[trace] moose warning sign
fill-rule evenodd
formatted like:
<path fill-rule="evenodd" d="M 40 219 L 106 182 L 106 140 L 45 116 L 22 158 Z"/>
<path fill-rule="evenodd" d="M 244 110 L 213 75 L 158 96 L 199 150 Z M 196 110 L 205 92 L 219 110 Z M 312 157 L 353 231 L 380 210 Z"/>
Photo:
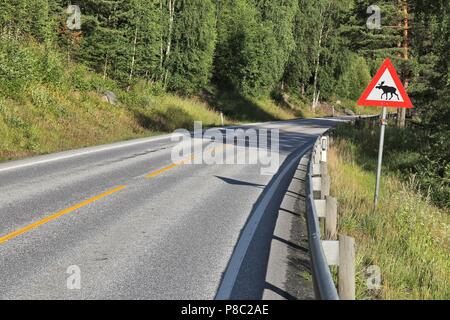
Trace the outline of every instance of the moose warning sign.
<path fill-rule="evenodd" d="M 378 159 L 377 173 L 374 203 L 377 206 L 379 196 L 383 151 L 385 131 L 385 128 L 387 124 L 386 118 L 387 112 L 387 107 L 400 108 L 414 108 L 406 92 L 394 67 L 390 59 L 387 58 L 374 77 L 365 91 L 364 91 L 357 104 L 361 106 L 378 106 L 383 107 L 380 119 L 381 130 L 380 131 L 380 139 Z"/>
<path fill-rule="evenodd" d="M 387 58 L 367 88 L 363 93 L 358 102 L 358 105 L 365 106 L 375 106 L 401 108 L 412 108 L 413 106 L 404 88 L 390 59 Z"/>

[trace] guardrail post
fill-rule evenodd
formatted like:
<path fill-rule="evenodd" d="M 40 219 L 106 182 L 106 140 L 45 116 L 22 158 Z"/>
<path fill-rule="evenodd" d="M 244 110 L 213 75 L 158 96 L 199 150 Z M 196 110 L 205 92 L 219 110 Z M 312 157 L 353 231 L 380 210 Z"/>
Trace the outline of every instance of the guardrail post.
<path fill-rule="evenodd" d="M 325 199 L 330 193 L 330 183 L 331 185 L 330 177 L 326 174 L 322 174 L 321 179 L 321 199 Z"/>
<path fill-rule="evenodd" d="M 316 143 L 314 146 L 314 150 L 313 157 L 314 162 L 312 163 L 317 164 L 321 163 L 320 162 L 321 156 L 321 150 L 320 145 Z"/>
<path fill-rule="evenodd" d="M 319 268 L 325 263 L 329 265 L 338 266 L 338 278 L 339 298 L 345 300 L 355 300 L 355 239 L 344 235 L 339 235 L 339 240 L 335 240 L 337 237 L 337 200 L 330 196 L 330 178 L 328 174 L 327 159 L 327 152 L 329 140 L 320 138 L 316 142 L 313 148 L 313 152 L 309 170 L 310 188 L 309 198 L 313 207 L 313 218 L 308 218 L 308 227 L 310 230 L 310 239 L 313 264 L 313 268 Z M 330 284 L 325 285 L 322 281 L 319 286 L 321 290 L 320 297 L 326 296 L 332 299 L 338 298 L 334 286 L 330 289 Z M 329 269 L 315 270 L 315 272 L 325 278 L 327 283 L 333 283 Z M 317 240 L 319 240 L 322 248 L 322 256 L 317 253 Z M 319 223 L 325 218 L 324 232 L 321 234 Z M 324 234 L 326 239 L 321 241 L 317 235 Z M 319 263 L 315 264 L 315 259 L 318 259 Z M 311 232 L 317 236 L 311 236 Z M 323 280 L 319 276 L 318 280 Z"/>
<path fill-rule="evenodd" d="M 323 176 L 328 176 L 328 169 L 327 162 L 325 162 L 321 161 L 319 165 L 320 167 L 320 175 Z"/>
<path fill-rule="evenodd" d="M 321 157 L 320 161 L 325 162 L 327 162 L 327 158 L 328 142 L 328 137 L 324 136 L 322 136 L 320 142 L 321 153 Z"/>
<path fill-rule="evenodd" d="M 326 196 L 326 200 L 325 227 L 325 236 L 327 240 L 336 240 L 337 234 L 337 202 L 336 198 L 330 196 Z"/>
<path fill-rule="evenodd" d="M 338 273 L 339 281 L 338 285 L 339 289 L 339 295 L 340 299 L 345 300 L 355 300 L 355 242 L 354 238 L 343 235 L 339 235 L 339 269 Z"/>

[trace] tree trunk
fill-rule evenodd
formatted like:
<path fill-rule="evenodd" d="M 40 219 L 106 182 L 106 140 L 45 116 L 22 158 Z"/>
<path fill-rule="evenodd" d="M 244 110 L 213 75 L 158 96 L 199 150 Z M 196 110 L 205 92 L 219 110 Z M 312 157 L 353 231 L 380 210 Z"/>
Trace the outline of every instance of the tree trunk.
<path fill-rule="evenodd" d="M 106 53 L 105 58 L 103 72 L 103 80 L 106 80 L 107 74 L 108 57 L 108 56 Z"/>
<path fill-rule="evenodd" d="M 325 36 L 324 37 L 324 32 L 327 21 L 327 14 L 331 11 L 331 7 L 333 3 L 333 1 L 328 2 L 328 6 L 325 10 L 325 12 L 321 11 L 320 15 L 322 19 L 322 23 L 320 29 L 318 45 L 318 50 L 317 54 L 315 70 L 314 75 L 314 82 L 313 87 L 314 89 L 313 94 L 313 98 L 312 111 L 315 112 L 315 109 L 317 105 L 319 98 L 319 94 L 317 93 L 318 87 L 317 89 L 318 83 L 318 76 L 320 65 L 320 60 L 323 38 L 327 38 L 327 32 L 325 32 Z"/>
<path fill-rule="evenodd" d="M 399 48 L 400 49 L 396 52 L 396 56 L 400 59 L 402 59 L 402 41 L 400 37 L 397 42 L 397 48 Z M 397 118 L 397 127 L 399 127 L 400 121 L 401 112 L 401 108 L 397 108 L 396 110 Z M 398 30 L 402 30 L 403 19 L 398 21 Z M 404 0 L 397 0 L 399 9 L 401 6 L 402 8 L 402 1 Z"/>
<path fill-rule="evenodd" d="M 105 55 L 105 58 L 103 72 L 103 80 L 106 80 L 107 74 L 108 58 L 108 51 Z M 112 15 L 112 13 L 110 13 L 110 15 L 108 17 L 108 27 L 111 27 L 110 24 L 111 19 Z M 113 8 L 113 13 L 115 10 L 115 5 Z"/>
<path fill-rule="evenodd" d="M 167 45 L 165 57 L 166 66 L 169 58 L 170 57 L 172 40 L 173 26 L 174 20 L 175 4 L 175 0 L 169 0 L 168 2 L 169 6 L 168 11 L 169 9 L 169 27 Z M 168 70 L 166 67 L 164 78 L 164 86 L 167 86 L 168 74 Z"/>
<path fill-rule="evenodd" d="M 138 26 L 136 26 L 134 38 L 133 43 L 133 52 L 132 56 L 131 63 L 130 71 L 128 84 L 127 91 L 129 91 L 131 87 L 131 84 L 133 76 L 135 63 L 137 42 L 138 30 Z"/>
<path fill-rule="evenodd" d="M 409 22 L 408 1 L 406 0 L 402 0 L 403 22 L 403 59 L 408 62 L 409 59 Z M 403 129 L 406 125 L 406 109 L 401 107 L 400 113 L 398 119 L 398 127 Z M 407 79 L 406 71 L 403 76 L 404 80 L 405 91 L 408 87 L 409 83 L 409 79 Z"/>
<path fill-rule="evenodd" d="M 318 49 L 317 57 L 316 59 L 316 63 L 314 75 L 314 80 L 313 89 L 314 87 L 313 96 L 312 111 L 315 112 L 316 104 L 317 91 L 318 75 L 320 63 L 320 54 L 322 41 L 324 25 L 325 23 L 324 21 L 323 24 L 322 24 L 319 36 Z"/>
<path fill-rule="evenodd" d="M 164 55 L 163 48 L 163 42 L 164 36 L 162 30 L 160 33 L 160 72 L 162 72 L 163 68 Z M 160 23 L 162 23 L 163 2 L 163 0 L 160 0 L 160 7 L 161 19 Z"/>

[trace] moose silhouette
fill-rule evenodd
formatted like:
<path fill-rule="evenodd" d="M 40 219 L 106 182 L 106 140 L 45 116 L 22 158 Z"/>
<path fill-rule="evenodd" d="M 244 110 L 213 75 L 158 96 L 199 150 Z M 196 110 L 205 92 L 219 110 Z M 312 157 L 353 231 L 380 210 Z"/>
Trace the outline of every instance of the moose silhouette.
<path fill-rule="evenodd" d="M 376 85 L 376 89 L 379 89 L 383 91 L 382 96 L 381 94 L 381 98 L 382 100 L 384 95 L 385 95 L 386 100 L 392 100 L 392 99 L 394 95 L 396 96 L 398 100 L 400 100 L 399 96 L 397 93 L 397 88 L 384 85 L 385 81 L 382 81 L 377 87 Z M 388 98 L 388 94 L 390 93 L 390 98 Z"/>

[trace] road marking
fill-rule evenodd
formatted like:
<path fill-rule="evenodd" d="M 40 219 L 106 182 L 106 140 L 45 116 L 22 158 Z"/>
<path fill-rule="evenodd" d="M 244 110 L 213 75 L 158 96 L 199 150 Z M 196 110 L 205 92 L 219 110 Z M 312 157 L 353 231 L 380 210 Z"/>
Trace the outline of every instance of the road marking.
<path fill-rule="evenodd" d="M 229 300 L 242 264 L 248 249 L 263 216 L 270 202 L 277 191 L 279 186 L 289 171 L 310 148 L 311 144 L 307 142 L 302 149 L 296 151 L 298 154 L 287 164 L 283 168 L 279 173 L 275 180 L 267 190 L 247 222 L 236 245 L 222 279 L 215 298 L 217 300 Z"/>
<path fill-rule="evenodd" d="M 163 168 L 150 173 L 145 176 L 146 179 L 151 178 L 156 176 L 177 166 L 180 165 L 175 163 Z"/>
<path fill-rule="evenodd" d="M 174 168 L 185 164 L 189 161 L 194 161 L 196 157 L 194 156 L 196 155 L 192 155 L 181 161 L 177 163 L 174 163 L 170 165 L 160 169 L 154 171 L 146 175 L 145 178 L 148 179 L 152 178 L 161 174 L 169 170 Z M 209 151 L 210 152 L 212 153 L 213 151 L 216 152 L 219 150 L 219 147 L 215 146 L 217 147 L 211 147 Z M 228 145 L 223 145 L 223 143 L 221 146 L 222 152 L 231 146 Z"/>
<path fill-rule="evenodd" d="M 47 217 L 31 224 L 15 231 L 4 236 L 0 237 L 0 244 L 1 244 L 7 241 L 27 232 L 49 222 L 58 218 L 66 214 L 70 213 L 87 205 L 108 196 L 113 194 L 125 188 L 126 186 L 122 185 L 89 199 L 70 207 L 63 210 Z"/>
<path fill-rule="evenodd" d="M 191 160 L 192 162 L 195 158 L 195 156 L 193 155 L 191 155 L 184 160 L 180 162 L 171 164 L 171 165 L 165 167 L 157 170 L 150 173 L 145 176 L 146 179 L 152 178 L 161 174 L 169 170 L 184 164 L 188 161 Z"/>

